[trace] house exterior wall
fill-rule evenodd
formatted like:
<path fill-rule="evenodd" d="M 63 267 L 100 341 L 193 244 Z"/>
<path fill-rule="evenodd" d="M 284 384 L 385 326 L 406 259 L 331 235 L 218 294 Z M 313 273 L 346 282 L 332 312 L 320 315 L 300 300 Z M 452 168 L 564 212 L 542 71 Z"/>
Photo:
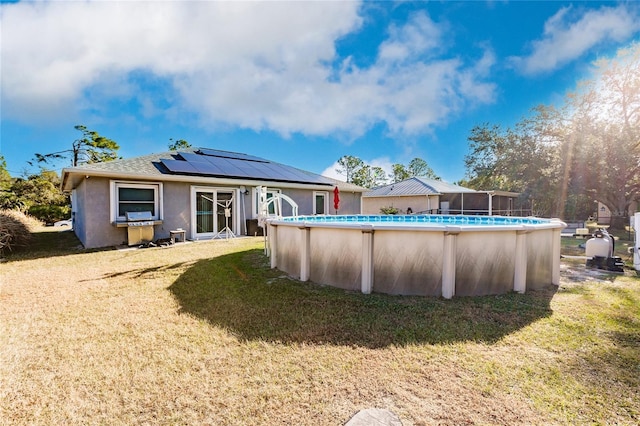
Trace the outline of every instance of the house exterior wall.
<path fill-rule="evenodd" d="M 309 215 L 313 214 L 313 210 L 314 192 L 312 191 L 300 189 L 290 189 L 282 189 L 281 193 L 290 197 L 298 204 L 298 215 Z M 282 204 L 282 212 L 283 216 L 290 216 L 293 214 L 292 207 L 288 203 L 283 201 Z"/>
<path fill-rule="evenodd" d="M 164 190 L 164 196 L 163 200 L 164 212 L 164 217 L 163 224 L 155 227 L 155 238 L 168 238 L 171 230 L 175 230 L 181 228 L 186 231 L 187 238 L 195 234 L 191 221 L 193 216 L 192 208 L 191 191 L 192 187 L 203 188 L 210 188 L 213 190 L 237 190 L 241 187 L 238 185 L 228 185 L 208 184 L 189 182 L 166 182 L 163 184 Z M 236 235 L 244 235 L 248 234 L 245 221 L 252 218 L 252 195 L 251 188 L 247 186 L 248 194 L 243 194 L 236 191 L 236 196 L 240 193 L 240 197 L 236 202 L 234 208 L 234 215 L 233 222 L 229 225 Z"/>
<path fill-rule="evenodd" d="M 82 182 L 77 188 L 77 200 L 78 206 L 74 226 L 75 233 L 86 248 L 93 248 L 120 245 L 127 242 L 127 228 L 117 228 L 110 223 L 110 179 L 106 178 L 90 177 Z"/>
<path fill-rule="evenodd" d="M 74 231 L 85 248 L 93 248 L 123 245 L 128 243 L 127 227 L 118 227 L 112 223 L 111 212 L 111 181 L 126 182 L 126 180 L 95 177 L 84 179 L 75 189 L 76 203 L 73 207 L 74 215 Z M 163 214 L 162 223 L 154 226 L 154 240 L 168 238 L 171 230 L 181 228 L 186 231 L 186 236 L 193 235 L 191 204 L 191 190 L 193 186 L 235 190 L 238 186 L 182 182 L 162 182 L 162 191 L 161 198 Z M 239 235 L 249 233 L 244 219 L 252 219 L 252 187 L 247 187 L 248 194 L 239 196 L 244 197 L 235 206 L 234 232 Z M 314 189 L 282 189 L 282 193 L 292 198 L 299 206 L 299 214 L 309 215 L 313 213 Z M 340 214 L 360 214 L 360 193 L 345 193 L 340 194 Z M 333 214 L 333 187 L 328 187 L 329 201 L 329 211 Z M 291 207 L 284 201 L 282 205 L 284 215 L 292 215 Z M 160 181 L 149 181 L 149 183 L 160 183 Z"/>
<path fill-rule="evenodd" d="M 86 248 L 93 248 L 122 245 L 127 244 L 128 236 L 126 227 L 117 227 L 111 221 L 111 214 L 110 186 L 113 179 L 92 177 L 83 181 L 76 189 L 77 206 L 74 207 L 74 231 L 82 243 Z M 190 203 L 189 199 L 190 183 L 163 183 L 162 201 L 164 214 L 162 224 L 154 226 L 154 239 L 169 237 L 169 231 L 180 228 L 190 231 Z"/>
<path fill-rule="evenodd" d="M 86 226 L 87 222 L 86 215 L 86 210 L 82 204 L 86 199 L 85 193 L 86 186 L 83 180 L 74 190 L 74 195 L 72 198 L 72 217 L 73 231 L 86 248 L 85 239 L 86 241 Z"/>
<path fill-rule="evenodd" d="M 334 197 L 333 191 L 333 187 L 328 187 L 326 191 L 318 191 L 303 189 L 284 189 L 282 193 L 294 199 L 298 205 L 298 211 L 299 215 L 314 215 L 314 210 L 315 192 L 327 192 L 328 196 L 328 214 L 336 214 L 333 201 Z M 361 194 L 344 191 L 339 194 L 340 201 L 339 205 L 338 214 L 361 214 Z M 283 215 L 287 216 L 292 215 L 291 208 L 288 204 L 283 202 Z"/>
<path fill-rule="evenodd" d="M 361 214 L 361 208 L 362 210 L 361 202 L 362 198 L 361 193 L 351 192 L 344 191 L 339 194 L 340 199 L 339 208 L 336 214 Z M 336 213 L 334 208 L 333 197 L 333 193 L 334 192 L 330 191 L 329 202 L 329 212 L 332 214 Z"/>
<path fill-rule="evenodd" d="M 407 208 L 411 207 L 413 213 L 424 212 L 430 212 L 431 210 L 439 208 L 439 195 L 433 195 L 429 196 L 425 195 L 418 195 L 414 196 L 401 196 L 391 197 L 387 196 L 383 197 L 362 197 L 362 214 L 381 214 L 381 208 L 386 207 L 394 207 L 398 209 L 400 214 L 406 214 Z"/>
<path fill-rule="evenodd" d="M 189 236 L 191 232 L 191 222 L 190 217 L 191 213 L 190 200 L 190 192 L 191 184 L 179 182 L 165 182 L 163 185 L 163 224 L 155 226 L 155 238 L 167 238 L 170 236 L 169 231 L 181 228 L 186 231 L 186 235 Z"/>
<path fill-rule="evenodd" d="M 600 202 L 597 202 L 597 211 L 594 218 L 597 220 L 598 224 L 609 225 L 611 221 L 612 216 L 624 216 L 633 217 L 636 211 L 640 211 L 640 207 L 637 202 L 632 202 L 629 206 L 627 212 L 615 212 L 612 214 L 611 210 L 604 204 Z"/>

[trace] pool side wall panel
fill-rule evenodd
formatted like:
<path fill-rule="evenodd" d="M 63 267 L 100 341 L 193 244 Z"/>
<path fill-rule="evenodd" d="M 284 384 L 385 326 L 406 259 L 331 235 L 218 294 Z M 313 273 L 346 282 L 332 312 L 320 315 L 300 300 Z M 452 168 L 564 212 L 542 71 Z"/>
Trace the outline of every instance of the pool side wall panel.
<path fill-rule="evenodd" d="M 359 291 L 361 287 L 362 265 L 362 231 L 350 229 L 343 230 L 330 228 L 312 228 L 310 243 L 311 260 L 310 269 L 310 281 L 325 284 L 344 289 Z"/>
<path fill-rule="evenodd" d="M 381 293 L 405 295 L 438 296 L 442 295 L 442 279 L 444 232 L 426 232 L 375 230 L 373 239 L 374 251 L 374 268 L 373 291 Z"/>
<path fill-rule="evenodd" d="M 527 235 L 527 250 L 528 254 L 527 263 L 527 271 L 526 280 L 527 290 L 531 290 L 540 289 L 547 286 L 552 283 L 552 269 L 554 260 L 559 262 L 559 259 L 553 259 L 553 250 L 552 250 L 554 234 L 554 230 L 550 229 L 533 232 Z"/>
<path fill-rule="evenodd" d="M 277 243 L 275 247 L 277 263 L 277 268 L 282 271 L 295 278 L 299 279 L 300 277 L 301 252 L 300 247 L 301 235 L 301 231 L 298 227 L 282 226 L 278 226 L 276 233 Z"/>
<path fill-rule="evenodd" d="M 457 235 L 456 252 L 456 283 L 455 296 L 477 296 L 508 293 L 513 289 L 516 248 L 516 231 L 504 231 L 495 233 L 483 232 L 464 232 Z"/>

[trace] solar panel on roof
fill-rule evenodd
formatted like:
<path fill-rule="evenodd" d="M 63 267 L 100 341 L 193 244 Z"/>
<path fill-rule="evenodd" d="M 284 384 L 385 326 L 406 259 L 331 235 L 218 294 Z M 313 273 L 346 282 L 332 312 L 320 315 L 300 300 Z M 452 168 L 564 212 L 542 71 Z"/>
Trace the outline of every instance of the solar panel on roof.
<path fill-rule="evenodd" d="M 271 170 L 270 171 L 272 175 L 277 176 L 281 176 L 285 178 L 290 179 L 296 180 L 299 179 L 295 174 L 291 172 L 288 168 L 273 164 L 269 164 Z"/>
<path fill-rule="evenodd" d="M 225 175 L 238 176 L 241 170 L 233 164 L 238 160 L 233 160 L 225 158 L 219 157 L 209 157 L 209 162 L 213 164 L 217 167 L 220 168 Z"/>
<path fill-rule="evenodd" d="M 319 175 L 312 174 L 295 168 L 249 155 L 202 148 L 195 152 L 180 152 L 173 160 L 167 159 L 161 159 L 162 164 L 172 173 L 199 175 L 218 177 L 243 178 L 249 179 L 329 185 L 333 185 L 332 181 Z"/>
<path fill-rule="evenodd" d="M 178 156 L 188 162 L 206 162 L 207 157 L 199 155 L 194 153 L 190 153 L 178 152 Z"/>
<path fill-rule="evenodd" d="M 170 171 L 174 173 L 185 173 L 192 174 L 197 173 L 197 170 L 189 163 L 185 161 L 178 160 L 160 159 L 161 163 Z"/>
<path fill-rule="evenodd" d="M 214 176 L 219 175 L 224 175 L 223 171 L 217 167 L 213 164 L 206 162 L 193 162 L 192 164 L 201 174 Z"/>
<path fill-rule="evenodd" d="M 267 162 L 267 160 L 257 157 L 241 153 L 230 152 L 228 151 L 217 150 L 206 148 L 200 148 L 197 152 L 201 154 L 201 155 L 217 157 L 234 159 L 250 161 L 263 162 Z"/>

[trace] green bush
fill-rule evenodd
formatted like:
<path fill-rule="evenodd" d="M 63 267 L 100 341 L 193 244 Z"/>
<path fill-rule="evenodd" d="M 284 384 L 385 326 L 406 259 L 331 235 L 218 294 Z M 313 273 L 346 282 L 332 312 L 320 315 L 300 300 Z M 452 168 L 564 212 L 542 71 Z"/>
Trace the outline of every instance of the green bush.
<path fill-rule="evenodd" d="M 399 213 L 399 211 L 397 208 L 390 206 L 386 206 L 388 207 L 382 207 L 379 211 L 383 214 L 390 215 L 394 215 Z"/>
<path fill-rule="evenodd" d="M 52 224 L 57 221 L 69 219 L 71 215 L 71 210 L 70 206 L 66 205 L 62 206 L 58 205 L 33 205 L 28 210 L 28 214 L 47 224 Z"/>

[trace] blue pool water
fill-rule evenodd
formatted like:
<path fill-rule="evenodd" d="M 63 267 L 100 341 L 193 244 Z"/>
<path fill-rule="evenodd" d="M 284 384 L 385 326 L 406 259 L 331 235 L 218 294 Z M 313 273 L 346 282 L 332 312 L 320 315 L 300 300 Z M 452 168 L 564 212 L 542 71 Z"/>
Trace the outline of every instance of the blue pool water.
<path fill-rule="evenodd" d="M 482 225 L 487 226 L 504 225 L 537 225 L 550 223 L 550 219 L 545 219 L 529 217 L 479 216 L 481 215 L 339 215 L 335 216 L 327 215 L 309 216 L 287 217 L 279 219 L 285 222 L 346 223 L 386 223 L 409 224 L 432 224 L 455 225 Z"/>

